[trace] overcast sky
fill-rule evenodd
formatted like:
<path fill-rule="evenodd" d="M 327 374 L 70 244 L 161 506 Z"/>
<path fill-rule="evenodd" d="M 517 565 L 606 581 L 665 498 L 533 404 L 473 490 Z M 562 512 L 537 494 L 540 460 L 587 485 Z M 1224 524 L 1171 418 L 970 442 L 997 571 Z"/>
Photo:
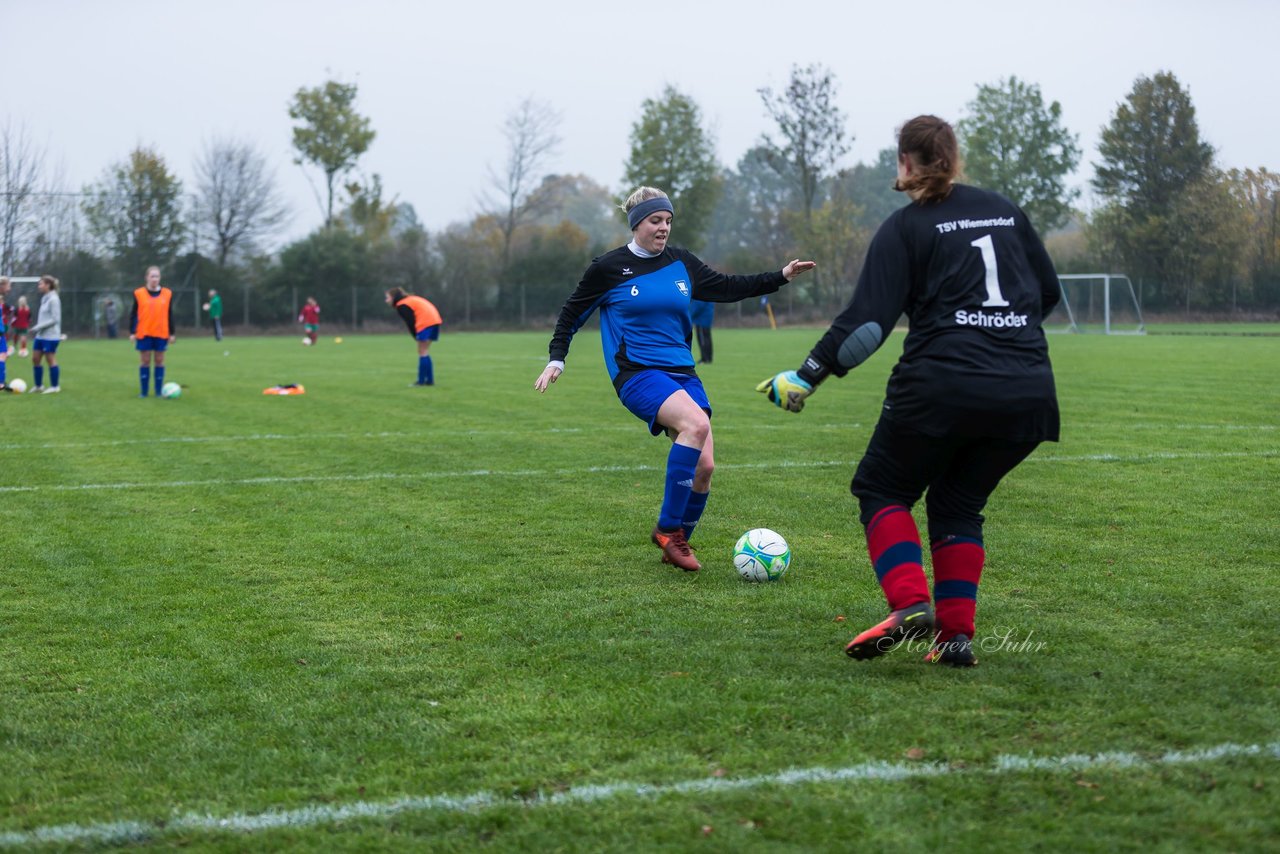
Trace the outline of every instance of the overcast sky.
<path fill-rule="evenodd" d="M 1280 168 L 1280 116 L 1274 92 L 1280 4 L 1277 0 L 1148 0 L 860 2 L 856 0 L 692 0 L 627 4 L 587 0 L 540 2 L 365 0 L 0 0 L 0 29 L 7 47 L 0 71 L 0 118 L 24 128 L 77 190 L 140 144 L 156 148 L 191 191 L 193 166 L 206 140 L 225 136 L 251 141 L 271 162 L 294 215 L 286 237 L 300 237 L 320 223 L 321 212 L 301 167 L 294 165 L 287 105 L 296 91 L 334 78 L 359 85 L 358 107 L 378 134 L 358 170 L 381 175 L 386 191 L 411 204 L 431 231 L 474 216 L 491 167 L 504 161 L 503 121 L 524 97 L 533 96 L 560 111 L 563 143 L 551 171 L 584 174 L 618 192 L 630 133 L 642 101 L 671 84 L 697 101 L 715 136 L 721 162 L 730 166 L 771 127 L 756 90 L 785 87 L 792 64 L 820 63 L 834 71 L 853 144 L 845 165 L 872 161 L 904 119 L 928 112 L 955 121 L 980 86 L 1015 75 L 1062 104 L 1064 125 L 1078 136 L 1085 155 L 1074 183 L 1083 187 L 1093 172 L 1098 134 L 1138 77 L 1171 70 L 1193 97 L 1203 137 L 1217 148 L 1221 166 Z"/>

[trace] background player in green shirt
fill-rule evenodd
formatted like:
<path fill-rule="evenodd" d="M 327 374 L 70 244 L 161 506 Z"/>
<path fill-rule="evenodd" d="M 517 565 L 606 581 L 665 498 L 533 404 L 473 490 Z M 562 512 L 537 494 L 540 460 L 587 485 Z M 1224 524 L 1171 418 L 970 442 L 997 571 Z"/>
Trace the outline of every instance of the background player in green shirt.
<path fill-rule="evenodd" d="M 223 337 L 222 325 L 221 321 L 222 313 L 222 301 L 220 296 L 215 289 L 208 290 L 208 301 L 204 304 L 203 308 L 208 312 L 214 328 L 215 336 L 217 341 L 221 341 Z"/>

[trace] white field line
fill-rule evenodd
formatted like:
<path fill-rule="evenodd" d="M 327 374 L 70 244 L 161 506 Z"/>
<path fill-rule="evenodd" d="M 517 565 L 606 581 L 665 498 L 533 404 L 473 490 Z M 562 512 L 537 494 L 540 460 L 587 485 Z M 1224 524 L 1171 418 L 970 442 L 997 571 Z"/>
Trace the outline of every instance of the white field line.
<path fill-rule="evenodd" d="M 571 428 L 475 429 L 416 431 L 387 431 L 304 433 L 300 434 L 270 433 L 218 436 L 186 436 L 55 442 L 0 442 L 0 451 L 65 449 L 165 444 L 209 444 L 330 440 L 345 441 L 368 439 L 438 439 L 442 436 L 485 436 L 596 433 L 612 431 L 635 432 L 634 424 L 610 424 Z M 1280 428 L 1275 425 L 1199 424 L 1166 424 L 1148 423 L 1125 425 L 1125 430 L 1166 430 L 1244 432 L 1275 432 Z M 788 429 L 794 425 L 785 422 L 768 424 L 757 422 L 716 425 L 720 433 L 748 430 L 757 431 L 775 431 Z M 803 425 L 806 432 L 855 430 L 863 428 L 863 423 Z M 1076 428 L 1087 429 L 1089 425 L 1075 424 Z"/>
<path fill-rule="evenodd" d="M 868 783 L 965 775 L 1007 775 L 1027 772 L 1076 773 L 1095 770 L 1105 772 L 1184 765 L 1196 765 L 1242 757 L 1280 759 L 1280 741 L 1266 744 L 1240 745 L 1228 743 L 1195 750 L 1172 751 L 1151 756 L 1125 751 L 1094 754 L 1072 754 L 1054 757 L 1001 755 L 988 764 L 959 766 L 926 762 L 902 763 L 875 761 L 842 768 L 806 768 L 741 778 L 700 778 L 666 784 L 622 783 L 577 786 L 561 791 L 516 797 L 484 792 L 403 797 L 387 801 L 316 805 L 287 810 L 222 815 L 186 813 L 159 820 L 127 820 L 94 824 L 67 824 L 41 827 L 30 830 L 0 832 L 0 848 L 28 848 L 35 845 L 112 844 L 141 842 L 172 833 L 215 832 L 253 833 L 282 828 L 304 828 L 356 820 L 381 821 L 402 813 L 453 813 L 495 808 L 541 808 L 569 804 L 586 804 L 624 797 L 650 798 L 689 794 L 704 795 L 770 786 L 787 787 L 813 784 Z"/>
<path fill-rule="evenodd" d="M 301 434 L 261 433 L 232 436 L 166 437 L 58 442 L 18 443 L 0 443 L 0 451 L 87 448 L 163 444 L 209 444 L 259 442 L 332 440 L 347 441 L 366 439 L 438 439 L 443 436 L 484 436 L 523 435 L 532 437 L 544 434 L 556 435 L 616 431 L 636 432 L 636 425 L 629 424 L 565 428 L 530 428 L 501 430 L 489 429 L 468 429 L 454 430 L 309 433 Z M 744 429 L 770 431 L 786 429 L 788 425 L 756 423 L 720 429 Z M 811 430 L 824 431 L 839 431 L 862 428 L 860 423 L 819 425 Z"/>
<path fill-rule="evenodd" d="M 392 472 L 340 475 L 273 476 L 250 478 L 50 485 L 42 486 L 0 486 L 0 494 L 17 493 L 239 486 L 340 482 L 403 481 L 492 477 L 539 477 L 572 476 L 597 473 L 663 472 L 664 466 L 640 464 L 636 465 L 594 466 L 581 468 L 496 470 L 482 469 L 407 473 Z M 1025 462 L 1071 463 L 1076 462 L 1148 462 L 1152 461 L 1243 458 L 1270 458 L 1280 456 L 1279 451 L 1202 453 L 1197 452 L 1130 455 L 1097 454 L 1068 456 L 1033 456 Z M 717 464 L 717 470 L 792 469 L 843 467 L 851 470 L 857 467 L 857 460 L 820 460 Z"/>

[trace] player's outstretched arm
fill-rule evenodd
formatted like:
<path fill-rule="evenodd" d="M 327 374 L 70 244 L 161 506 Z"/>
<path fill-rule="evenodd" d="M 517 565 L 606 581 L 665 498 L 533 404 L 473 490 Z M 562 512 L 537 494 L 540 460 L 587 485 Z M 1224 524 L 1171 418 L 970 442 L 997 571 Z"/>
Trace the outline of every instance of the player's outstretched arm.
<path fill-rule="evenodd" d="M 769 401 L 790 412 L 799 412 L 803 409 L 805 401 L 813 392 L 815 386 L 800 377 L 796 371 L 785 371 L 763 381 L 757 385 L 756 390 L 767 395 Z"/>
<path fill-rule="evenodd" d="M 783 268 L 782 272 L 788 283 L 798 276 L 816 267 L 816 262 L 812 261 L 803 261 L 799 259 L 794 259 Z"/>
<path fill-rule="evenodd" d="M 550 384 L 555 382 L 563 371 L 563 363 L 553 361 L 547 365 L 539 376 L 535 381 L 534 388 L 541 393 L 545 393 Z"/>

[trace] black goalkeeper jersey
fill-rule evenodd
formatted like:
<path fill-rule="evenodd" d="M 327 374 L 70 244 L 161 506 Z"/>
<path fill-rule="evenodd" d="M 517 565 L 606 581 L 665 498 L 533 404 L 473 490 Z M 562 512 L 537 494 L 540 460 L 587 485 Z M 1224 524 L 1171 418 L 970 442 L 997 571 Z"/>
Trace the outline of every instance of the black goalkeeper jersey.
<path fill-rule="evenodd" d="M 843 377 L 867 349 L 847 346 L 850 341 L 867 341 L 867 329 L 875 334 L 873 348 L 881 343 L 903 313 L 910 320 L 902 354 L 888 381 L 882 417 L 926 435 L 989 436 L 1024 441 L 1058 440 L 1059 418 L 1055 386 L 1041 320 L 1060 300 L 1060 285 L 1050 257 L 1023 211 L 1000 194 L 956 184 L 947 198 L 938 202 L 908 205 L 888 217 L 874 237 L 852 299 L 812 351 L 800 373 L 812 383 L 832 373 Z"/>

